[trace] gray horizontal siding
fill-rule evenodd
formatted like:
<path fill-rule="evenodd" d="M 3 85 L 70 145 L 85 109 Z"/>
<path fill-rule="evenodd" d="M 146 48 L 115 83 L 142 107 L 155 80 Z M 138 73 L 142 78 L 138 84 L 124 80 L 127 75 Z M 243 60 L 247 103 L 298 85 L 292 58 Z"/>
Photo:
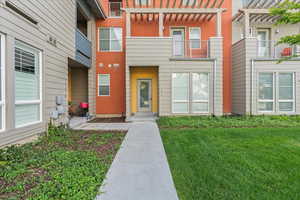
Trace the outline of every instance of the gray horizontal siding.
<path fill-rule="evenodd" d="M 222 59 L 223 55 L 222 50 L 222 39 L 211 39 L 210 55 L 217 60 L 217 80 L 215 80 L 216 86 L 215 99 L 213 99 L 214 95 L 213 91 L 214 81 L 214 59 L 210 60 L 182 60 L 170 59 L 172 56 L 172 38 L 142 38 L 134 37 L 132 38 L 127 38 L 126 45 L 126 104 L 127 116 L 131 116 L 130 101 L 131 103 L 130 94 L 130 67 L 146 67 L 157 66 L 159 70 L 159 116 L 165 116 L 172 115 L 172 102 L 171 79 L 172 73 L 185 72 L 208 72 L 210 75 L 210 106 L 209 113 L 222 114 L 222 108 L 223 104 L 222 99 L 222 73 L 223 63 Z M 214 102 L 217 106 L 213 108 Z"/>
<path fill-rule="evenodd" d="M 245 40 L 241 40 L 233 45 L 232 50 L 232 112 L 235 114 L 244 114 L 246 111 L 246 77 L 245 79 L 246 73 L 245 74 L 246 69 L 246 65 L 245 67 L 246 62 L 245 49 Z"/>
<path fill-rule="evenodd" d="M 255 115 L 266 114 L 274 114 L 272 115 L 285 114 L 280 112 L 266 113 L 258 112 L 257 102 L 258 100 L 258 82 L 257 80 L 259 72 L 294 72 L 296 75 L 296 80 L 295 84 L 296 88 L 296 112 L 291 114 L 300 114 L 300 83 L 300 61 L 286 61 L 279 64 L 276 60 L 256 60 L 257 46 L 257 42 L 256 38 L 248 38 L 238 42 L 233 45 L 232 60 L 232 72 L 233 94 L 232 98 L 233 108 L 233 113 L 238 114 L 251 114 Z"/>
<path fill-rule="evenodd" d="M 6 100 L 7 104 L 6 109 L 6 131 L 0 134 L 0 146 L 20 140 L 45 131 L 50 111 L 54 110 L 56 105 L 55 102 L 55 96 L 62 96 L 67 97 L 67 83 L 68 61 L 68 57 L 75 59 L 75 45 L 76 11 L 76 0 L 62 1 L 47 1 L 25 0 L 12 0 L 13 3 L 38 21 L 38 25 L 34 25 L 29 22 L 8 8 L 4 7 L 0 7 L 0 31 L 6 35 L 7 42 L 6 85 Z M 14 70 L 13 51 L 15 39 L 25 42 L 41 50 L 43 54 L 43 64 L 42 68 L 43 72 L 43 122 L 38 124 L 16 129 L 14 127 L 14 102 L 14 87 Z M 57 47 L 53 46 L 47 42 L 50 36 L 57 39 Z"/>

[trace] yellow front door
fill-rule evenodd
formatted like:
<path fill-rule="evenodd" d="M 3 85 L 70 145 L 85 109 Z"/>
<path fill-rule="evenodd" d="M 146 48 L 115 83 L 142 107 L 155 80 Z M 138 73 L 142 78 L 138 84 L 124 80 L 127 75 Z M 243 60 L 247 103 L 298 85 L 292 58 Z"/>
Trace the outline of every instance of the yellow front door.
<path fill-rule="evenodd" d="M 158 111 L 158 69 L 155 67 L 132 67 L 130 71 L 130 79 L 131 81 L 130 85 L 131 89 L 131 111 L 132 113 L 141 112 L 152 112 L 157 113 Z"/>

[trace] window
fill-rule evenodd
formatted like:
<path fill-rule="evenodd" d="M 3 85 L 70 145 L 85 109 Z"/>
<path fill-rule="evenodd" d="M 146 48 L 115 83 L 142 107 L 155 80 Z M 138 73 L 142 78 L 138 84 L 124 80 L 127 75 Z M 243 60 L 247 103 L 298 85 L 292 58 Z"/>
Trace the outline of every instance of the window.
<path fill-rule="evenodd" d="M 109 28 L 100 28 L 100 51 L 122 51 L 122 28 L 111 27 Z"/>
<path fill-rule="evenodd" d="M 272 73 L 260 73 L 259 76 L 259 95 L 258 110 L 264 112 L 270 112 L 274 111 L 274 74 Z"/>
<path fill-rule="evenodd" d="M 278 82 L 278 87 L 279 93 L 278 91 L 279 96 L 278 99 L 279 111 L 282 112 L 293 112 L 294 110 L 294 73 L 279 73 Z"/>
<path fill-rule="evenodd" d="M 86 38 L 88 35 L 88 23 L 89 19 L 88 18 L 85 14 L 85 13 L 79 4 L 78 2 L 77 5 L 77 22 L 76 27 L 77 25 L 77 30 L 79 30 Z"/>
<path fill-rule="evenodd" d="M 183 0 L 183 6 L 190 6 L 197 5 L 197 0 Z"/>
<path fill-rule="evenodd" d="M 200 28 L 190 28 L 189 32 L 189 36 L 190 40 L 191 49 L 200 49 L 201 47 L 201 37 Z"/>
<path fill-rule="evenodd" d="M 41 81 L 41 51 L 36 49 L 17 40 L 15 43 L 15 125 L 17 128 L 43 121 L 42 120 L 41 89 L 42 88 Z"/>
<path fill-rule="evenodd" d="M 143 6 L 150 5 L 151 1 L 152 0 L 135 0 L 135 4 L 141 6 Z"/>
<path fill-rule="evenodd" d="M 16 47 L 15 50 L 15 71 L 23 72 L 24 73 L 35 74 L 35 56 L 33 53 L 26 51 L 21 48 Z"/>
<path fill-rule="evenodd" d="M 4 87 L 5 79 L 5 73 L 4 75 L 5 69 L 5 36 L 0 33 L 0 130 L 4 130 L 5 128 L 5 98 L 4 100 L 5 94 L 5 85 Z"/>
<path fill-rule="evenodd" d="M 295 90 L 294 86 L 295 82 L 294 77 L 294 73 L 285 72 L 283 73 L 259 73 L 259 88 L 258 107 L 258 111 L 263 112 L 273 112 L 277 111 L 282 112 L 295 112 Z M 276 90 L 276 95 L 274 94 Z M 277 80 L 276 82 L 273 80 Z"/>
<path fill-rule="evenodd" d="M 192 112 L 195 113 L 208 113 L 209 111 L 209 74 L 207 73 L 192 73 Z"/>
<path fill-rule="evenodd" d="M 172 105 L 173 109 L 173 113 L 188 113 L 189 111 L 189 73 L 173 73 L 172 76 L 172 98 L 173 100 Z"/>
<path fill-rule="evenodd" d="M 175 113 L 209 113 L 209 73 L 173 73 L 172 76 L 172 112 Z"/>
<path fill-rule="evenodd" d="M 109 16 L 112 17 L 120 17 L 121 15 L 121 11 L 122 3 L 120 2 L 109 2 Z"/>
<path fill-rule="evenodd" d="M 110 74 L 99 74 L 98 77 L 98 87 L 99 93 L 98 91 L 99 96 L 110 96 Z"/>

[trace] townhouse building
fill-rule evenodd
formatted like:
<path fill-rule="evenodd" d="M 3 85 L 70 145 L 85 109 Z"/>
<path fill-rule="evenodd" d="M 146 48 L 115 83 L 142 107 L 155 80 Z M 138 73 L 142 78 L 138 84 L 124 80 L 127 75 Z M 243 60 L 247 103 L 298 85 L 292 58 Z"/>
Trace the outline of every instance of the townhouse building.
<path fill-rule="evenodd" d="M 274 26 L 279 16 L 270 16 L 269 9 L 284 1 L 272 1 L 260 0 L 261 1 L 248 0 L 244 1 L 238 1 L 233 4 L 233 29 L 232 36 L 233 40 L 232 53 L 232 113 L 237 114 L 265 115 L 268 114 L 274 115 L 283 114 L 291 115 L 300 114 L 300 103 L 299 99 L 300 95 L 300 59 L 296 58 L 286 61 L 278 63 L 281 60 L 288 57 L 300 55 L 300 49 L 298 45 L 292 46 L 284 44 L 277 45 L 278 40 L 284 36 L 300 34 L 300 24 Z"/>
<path fill-rule="evenodd" d="M 231 112 L 231 83 L 230 76 L 231 54 L 231 36 L 232 0 L 205 1 L 189 0 L 152 0 L 134 0 L 120 1 L 103 1 L 104 8 L 108 10 L 108 19 L 97 21 L 98 43 L 96 67 L 98 83 L 98 93 L 96 103 L 96 113 L 98 117 L 113 116 L 125 116 L 128 120 L 137 113 L 150 112 L 163 116 L 178 115 L 221 115 Z"/>
<path fill-rule="evenodd" d="M 75 101 L 90 101 L 90 112 L 95 113 L 95 98 L 96 94 L 95 75 L 96 37 L 95 21 L 106 17 L 99 2 L 95 0 L 65 0 L 61 1 L 9 0 L 0 0 L 0 61 L 1 65 L 0 120 L 0 146 L 16 143 L 21 140 L 26 139 L 46 131 L 47 125 L 51 119 L 55 124 L 68 123 L 68 110 L 67 99 Z M 74 94 L 70 88 L 74 88 Z"/>
<path fill-rule="evenodd" d="M 0 147 L 26 139 L 46 131 L 49 122 L 59 125 L 68 123 L 70 115 L 84 116 L 87 111 L 91 117 L 124 117 L 129 121 L 136 115 L 143 113 L 151 113 L 158 116 L 199 115 L 251 114 L 255 115 L 264 114 L 300 114 L 300 103 L 299 99 L 300 87 L 300 60 L 296 58 L 278 64 L 279 59 L 300 54 L 300 50 L 298 46 L 276 45 L 276 41 L 283 36 L 300 33 L 299 24 L 274 26 L 278 17 L 270 15 L 269 8 L 283 1 L 259 0 L 80 0 L 55 0 L 51 1 L 17 0 L 0 0 L 0 61 L 1 65 L 0 116 Z M 83 110 L 82 103 L 89 104 Z"/>

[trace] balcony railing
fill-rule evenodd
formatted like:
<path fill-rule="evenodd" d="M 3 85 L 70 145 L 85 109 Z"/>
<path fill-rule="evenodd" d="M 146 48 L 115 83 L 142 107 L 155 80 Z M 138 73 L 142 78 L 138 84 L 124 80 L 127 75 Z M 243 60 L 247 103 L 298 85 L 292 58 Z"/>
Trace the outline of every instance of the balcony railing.
<path fill-rule="evenodd" d="M 287 44 L 277 44 L 277 41 L 257 41 L 257 57 L 262 58 L 272 58 L 277 59 L 294 56 L 299 56 L 300 54 L 300 46 L 291 46 Z"/>
<path fill-rule="evenodd" d="M 195 39 L 196 40 L 187 40 L 183 41 L 179 40 L 173 40 L 173 57 L 180 58 L 209 58 L 209 48 L 208 41 L 204 41 Z"/>
<path fill-rule="evenodd" d="M 76 32 L 76 53 L 75 57 L 78 62 L 88 67 L 92 66 L 91 65 L 91 59 L 92 53 L 91 42 L 87 39 L 85 35 L 83 34 L 77 29 Z"/>

